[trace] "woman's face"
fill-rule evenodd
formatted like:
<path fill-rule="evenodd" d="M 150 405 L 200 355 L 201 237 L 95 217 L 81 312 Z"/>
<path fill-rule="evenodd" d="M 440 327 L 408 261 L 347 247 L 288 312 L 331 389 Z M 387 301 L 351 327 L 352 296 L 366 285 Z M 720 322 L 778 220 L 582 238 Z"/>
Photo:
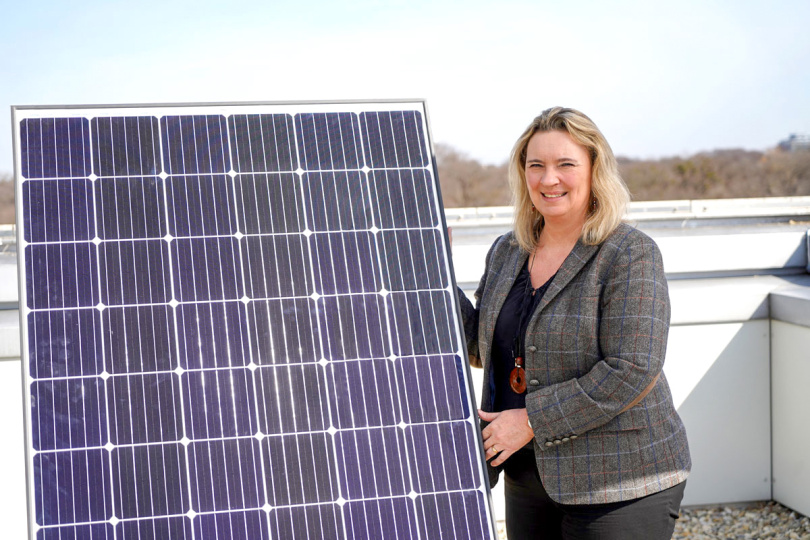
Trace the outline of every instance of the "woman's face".
<path fill-rule="evenodd" d="M 584 224 L 591 199 L 591 183 L 592 171 L 589 153 L 583 146 L 574 141 L 568 133 L 563 131 L 536 132 L 529 141 L 526 152 L 525 178 L 532 202 L 547 224 L 554 222 Z"/>

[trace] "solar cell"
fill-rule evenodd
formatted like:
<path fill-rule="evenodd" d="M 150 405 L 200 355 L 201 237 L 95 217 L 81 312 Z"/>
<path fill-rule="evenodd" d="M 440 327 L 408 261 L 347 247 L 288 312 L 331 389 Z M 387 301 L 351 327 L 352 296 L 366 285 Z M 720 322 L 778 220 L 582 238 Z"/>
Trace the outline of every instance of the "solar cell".
<path fill-rule="evenodd" d="M 36 540 L 92 539 L 449 538 L 495 538 L 493 520 L 464 347 L 423 102 L 396 102 L 34 108 L 14 108 L 20 249 L 30 529 Z"/>

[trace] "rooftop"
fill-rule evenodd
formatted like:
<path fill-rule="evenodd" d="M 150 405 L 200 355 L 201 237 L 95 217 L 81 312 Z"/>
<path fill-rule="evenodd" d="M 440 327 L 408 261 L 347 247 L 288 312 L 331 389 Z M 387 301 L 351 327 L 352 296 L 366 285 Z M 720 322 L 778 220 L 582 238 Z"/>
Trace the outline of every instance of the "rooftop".
<path fill-rule="evenodd" d="M 774 500 L 805 515 L 810 515 L 810 430 L 806 430 L 805 412 L 810 409 L 810 299 L 810 197 L 647 202 L 632 203 L 627 218 L 655 239 L 663 254 L 670 289 L 672 316 L 665 371 L 677 407 L 687 428 L 694 462 L 683 505 L 735 504 Z M 23 429 L 16 246 L 14 228 L 0 225 L 0 399 L 5 410 L 0 428 L 7 438 L 0 448 L 5 463 L 18 463 L 21 467 L 5 467 L 0 475 L 0 516 L 10 537 L 24 537 L 25 525 Z M 446 209 L 447 224 L 453 229 L 453 263 L 459 285 L 470 295 L 481 277 L 486 251 L 497 236 L 509 230 L 512 218 L 510 207 Z M 502 496 L 496 488 L 494 496 L 496 514 L 503 516 Z M 478 396 L 482 377 L 474 369 L 473 386 Z"/>

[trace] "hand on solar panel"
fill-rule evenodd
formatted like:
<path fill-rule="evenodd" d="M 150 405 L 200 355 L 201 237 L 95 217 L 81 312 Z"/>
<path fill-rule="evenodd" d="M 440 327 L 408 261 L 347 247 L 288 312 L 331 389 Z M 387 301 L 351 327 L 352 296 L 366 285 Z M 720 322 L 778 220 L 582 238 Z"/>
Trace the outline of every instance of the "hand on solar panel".
<path fill-rule="evenodd" d="M 483 441 L 487 459 L 493 467 L 500 465 L 516 451 L 523 447 L 535 436 L 529 425 L 527 412 L 525 408 L 505 410 L 501 412 L 491 413 L 478 410 L 479 418 L 490 423 L 482 432 Z"/>

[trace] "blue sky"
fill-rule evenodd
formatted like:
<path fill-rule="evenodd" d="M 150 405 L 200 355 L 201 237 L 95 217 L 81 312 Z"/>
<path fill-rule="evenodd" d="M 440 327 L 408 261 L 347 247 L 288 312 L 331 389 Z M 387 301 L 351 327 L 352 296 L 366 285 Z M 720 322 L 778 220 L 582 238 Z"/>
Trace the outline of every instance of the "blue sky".
<path fill-rule="evenodd" d="M 434 141 L 447 143 L 485 162 L 503 162 L 520 130 L 541 110 L 556 104 L 579 108 L 597 122 L 618 154 L 634 157 L 658 157 L 721 148 L 768 149 L 792 132 L 810 133 L 810 3 L 805 0 L 764 2 L 730 1 L 593 2 L 589 1 L 371 1 L 210 1 L 74 2 L 0 0 L 4 23 L 0 39 L 0 106 L 29 105 L 318 100 L 386 98 L 427 98 Z M 0 174 L 12 171 L 10 114 L 0 115 Z"/>

